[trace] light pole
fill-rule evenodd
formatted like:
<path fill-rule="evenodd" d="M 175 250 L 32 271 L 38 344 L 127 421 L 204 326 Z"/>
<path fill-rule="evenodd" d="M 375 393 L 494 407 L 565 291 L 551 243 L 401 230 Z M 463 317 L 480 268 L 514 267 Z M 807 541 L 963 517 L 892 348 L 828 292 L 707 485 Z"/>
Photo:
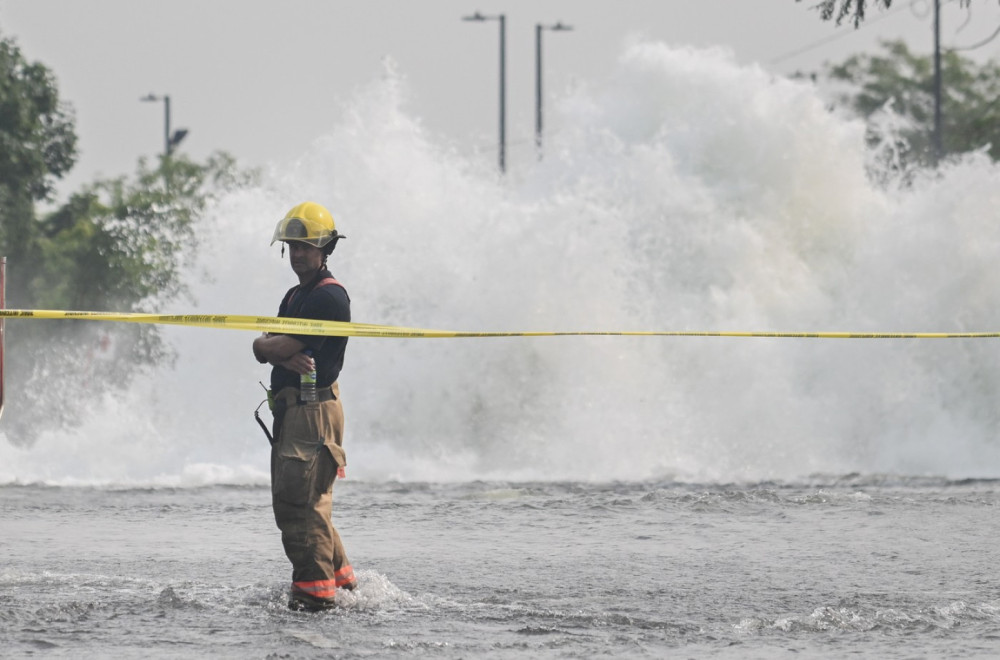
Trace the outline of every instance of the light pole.
<path fill-rule="evenodd" d="M 543 131 L 542 108 L 543 99 L 542 88 L 542 34 L 543 30 L 559 31 L 572 31 L 572 26 L 565 25 L 558 21 L 556 24 L 548 26 L 540 24 L 536 24 L 536 123 L 535 138 L 536 144 L 537 156 L 540 160 L 542 156 L 542 135 Z"/>
<path fill-rule="evenodd" d="M 170 128 L 170 95 L 165 95 L 161 97 L 151 93 L 146 96 L 139 99 L 143 102 L 157 102 L 163 99 L 165 110 L 164 135 L 164 151 L 165 157 L 169 157 L 175 149 L 188 133 L 188 129 L 178 129 L 172 135 Z"/>
<path fill-rule="evenodd" d="M 940 0 L 934 0 L 934 113 L 933 144 L 933 155 L 935 164 L 939 164 L 943 156 L 942 105 L 942 80 L 940 34 Z"/>
<path fill-rule="evenodd" d="M 494 16 L 484 16 L 478 11 L 471 16 L 465 16 L 462 20 L 479 22 L 493 20 L 499 20 L 499 58 L 500 62 L 499 77 L 499 142 L 498 161 L 500 173 L 505 173 L 506 132 L 505 127 L 506 102 L 505 65 L 505 14 Z"/>

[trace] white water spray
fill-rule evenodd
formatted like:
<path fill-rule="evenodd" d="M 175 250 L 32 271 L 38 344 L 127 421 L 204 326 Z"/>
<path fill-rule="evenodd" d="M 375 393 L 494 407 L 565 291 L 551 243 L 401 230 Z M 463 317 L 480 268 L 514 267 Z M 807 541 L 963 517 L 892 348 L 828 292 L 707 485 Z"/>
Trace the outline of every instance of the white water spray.
<path fill-rule="evenodd" d="M 293 204 L 310 198 L 328 205 L 347 238 L 334 254 L 331 269 L 350 291 L 356 321 L 461 330 L 523 330 L 990 331 L 1000 329 L 1000 298 L 991 267 L 1000 256 L 1000 168 L 976 154 L 919 177 L 912 188 L 884 191 L 868 183 L 863 126 L 830 113 L 813 87 L 736 65 L 727 54 L 640 43 L 627 48 L 612 79 L 580 89 L 562 101 L 545 160 L 505 179 L 442 145 L 407 114 L 400 78 L 390 75 L 353 99 L 336 127 L 297 162 L 267 172 L 264 186 L 226 196 L 207 218 L 200 268 L 190 279 L 201 312 L 272 315 L 294 276 L 268 240 L 274 224 Z M 991 340 L 889 341 L 592 337 L 434 340 L 352 339 L 341 383 L 347 418 L 348 475 L 362 480 L 579 479 L 793 480 L 814 473 L 889 473 L 1000 477 L 1000 444 L 996 443 L 997 343 Z M 27 450 L 0 444 L 0 482 L 163 484 L 267 483 L 267 445 L 251 416 L 268 374 L 250 356 L 251 333 L 168 327 L 180 361 L 121 400 L 109 400 L 83 427 L 50 434 Z"/>

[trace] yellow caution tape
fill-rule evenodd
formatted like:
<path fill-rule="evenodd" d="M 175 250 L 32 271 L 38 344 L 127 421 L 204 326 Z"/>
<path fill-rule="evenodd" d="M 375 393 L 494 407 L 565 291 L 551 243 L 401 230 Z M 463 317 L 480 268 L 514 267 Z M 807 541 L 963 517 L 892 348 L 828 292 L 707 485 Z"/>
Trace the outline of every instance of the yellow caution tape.
<path fill-rule="evenodd" d="M 237 315 L 172 315 L 81 311 L 0 309 L 0 319 L 9 318 L 62 319 L 104 321 L 248 330 L 275 333 L 348 337 L 443 338 L 573 336 L 652 336 L 677 337 L 788 338 L 849 339 L 967 339 L 1000 338 L 1000 332 L 964 332 L 956 333 L 934 332 L 757 332 L 727 331 L 529 331 L 473 332 L 423 329 L 384 325 L 289 318 Z"/>

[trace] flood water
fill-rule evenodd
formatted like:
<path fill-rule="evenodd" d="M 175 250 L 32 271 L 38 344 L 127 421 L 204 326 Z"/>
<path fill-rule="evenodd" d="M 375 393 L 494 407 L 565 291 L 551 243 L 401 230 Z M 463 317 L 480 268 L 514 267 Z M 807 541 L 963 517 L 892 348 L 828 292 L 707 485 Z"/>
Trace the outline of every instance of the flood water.
<path fill-rule="evenodd" d="M 205 487 L 186 489 L 117 489 L 15 486 L 0 488 L 3 566 L 0 570 L 0 643 L 9 657 L 388 657 L 601 657 L 991 657 L 1000 651 L 1000 599 L 995 568 L 1000 558 L 993 519 L 1000 497 L 996 483 L 848 477 L 803 483 L 732 486 L 666 483 L 370 483 L 346 481 L 336 486 L 336 519 L 361 582 L 358 591 L 339 593 L 337 610 L 315 614 L 289 612 L 285 607 L 289 575 L 271 515 L 266 487 Z"/>

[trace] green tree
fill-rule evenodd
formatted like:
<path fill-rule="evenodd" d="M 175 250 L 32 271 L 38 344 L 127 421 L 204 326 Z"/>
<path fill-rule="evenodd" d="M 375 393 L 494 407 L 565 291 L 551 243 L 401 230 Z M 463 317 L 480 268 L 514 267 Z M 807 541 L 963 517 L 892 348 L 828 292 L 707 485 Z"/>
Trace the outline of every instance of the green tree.
<path fill-rule="evenodd" d="M 35 206 L 40 200 L 53 201 L 53 183 L 72 167 L 77 151 L 71 109 L 59 100 L 54 75 L 41 64 L 27 62 L 12 39 L 0 38 L 0 253 L 8 257 L 8 305 L 34 309 L 150 311 L 186 293 L 181 275 L 197 254 L 196 224 L 216 195 L 252 180 L 254 175 L 239 171 L 231 157 L 217 153 L 201 164 L 177 154 L 162 157 L 155 168 L 141 160 L 135 176 L 97 181 L 73 194 L 53 212 L 39 219 Z M 3 428 L 9 440 L 29 444 L 41 429 L 60 424 L 73 424 L 100 395 L 128 385 L 137 373 L 170 360 L 172 355 L 155 326 L 74 321 L 7 323 L 6 332 L 7 387 Z"/>
<path fill-rule="evenodd" d="M 27 285 L 27 296 L 38 308 L 63 309 L 136 311 L 141 307 L 154 308 L 187 293 L 180 281 L 181 270 L 192 262 L 197 249 L 195 225 L 209 203 L 221 192 L 250 180 L 227 154 L 217 153 L 202 164 L 176 154 L 162 160 L 154 170 L 142 160 L 134 177 L 99 181 L 72 195 L 63 206 L 37 223 L 33 252 L 39 257 L 17 274 Z"/>
<path fill-rule="evenodd" d="M 240 172 L 231 156 L 216 153 L 203 165 L 178 154 L 161 160 L 156 170 L 141 161 L 134 177 L 98 181 L 73 194 L 60 208 L 35 223 L 30 249 L 35 258 L 19 270 L 9 269 L 9 279 L 20 284 L 31 309 L 151 311 L 180 296 L 190 295 L 181 279 L 184 269 L 193 263 L 198 247 L 196 228 L 201 216 L 218 194 L 253 181 L 253 173 Z M 10 387 L 3 424 L 9 438 L 18 443 L 30 443 L 41 430 L 56 425 L 72 425 L 101 396 L 127 387 L 137 374 L 171 361 L 173 353 L 162 341 L 158 326 L 134 324 L 104 324 L 85 321 L 58 321 L 9 324 L 7 349 Z"/>
<path fill-rule="evenodd" d="M 904 159 L 904 164 L 925 166 L 934 164 L 932 141 L 934 122 L 934 68 L 931 56 L 915 56 L 902 41 L 883 42 L 884 55 L 855 55 L 840 64 L 826 66 L 825 75 L 830 80 L 846 83 L 849 91 L 841 95 L 839 101 L 867 120 L 887 106 L 906 121 L 907 127 L 900 132 L 908 146 Z M 992 62 L 980 65 L 953 52 L 942 54 L 942 124 L 944 156 L 986 148 L 992 159 L 1000 159 L 1000 67 Z M 873 131 L 870 136 L 873 141 L 880 138 Z"/>
<path fill-rule="evenodd" d="M 0 36 L 0 251 L 8 257 L 12 268 L 16 268 L 32 259 L 29 249 L 34 228 L 34 204 L 51 198 L 54 182 L 70 170 L 76 159 L 76 139 L 72 109 L 60 100 L 53 73 L 41 63 L 27 61 L 14 41 Z"/>

